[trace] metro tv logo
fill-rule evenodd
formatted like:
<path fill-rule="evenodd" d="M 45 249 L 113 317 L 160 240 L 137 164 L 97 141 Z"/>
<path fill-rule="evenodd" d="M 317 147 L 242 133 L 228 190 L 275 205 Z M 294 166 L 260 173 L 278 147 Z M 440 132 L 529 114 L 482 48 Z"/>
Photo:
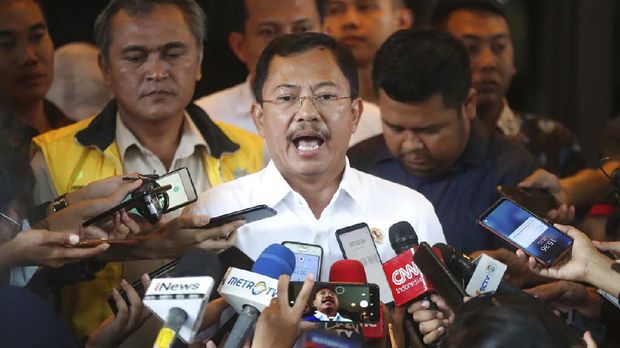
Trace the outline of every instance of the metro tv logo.
<path fill-rule="evenodd" d="M 277 296 L 277 289 L 270 287 L 263 281 L 256 282 L 242 278 L 238 278 L 233 276 L 228 280 L 227 284 L 243 289 L 249 289 L 253 295 L 258 296 L 263 294 L 273 297 Z"/>
<path fill-rule="evenodd" d="M 156 285 L 155 290 L 156 291 L 180 291 L 199 290 L 200 287 L 200 283 L 181 284 L 170 282 L 163 282 L 161 283 Z"/>

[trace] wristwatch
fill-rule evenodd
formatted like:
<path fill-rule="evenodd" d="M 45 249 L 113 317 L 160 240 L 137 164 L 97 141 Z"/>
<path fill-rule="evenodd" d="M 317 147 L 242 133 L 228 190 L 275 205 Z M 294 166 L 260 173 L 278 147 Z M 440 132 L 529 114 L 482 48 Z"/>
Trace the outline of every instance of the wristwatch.
<path fill-rule="evenodd" d="M 54 199 L 52 203 L 52 207 L 53 213 L 55 213 L 63 209 L 68 208 L 69 204 L 66 198 L 66 194 L 64 194 Z"/>

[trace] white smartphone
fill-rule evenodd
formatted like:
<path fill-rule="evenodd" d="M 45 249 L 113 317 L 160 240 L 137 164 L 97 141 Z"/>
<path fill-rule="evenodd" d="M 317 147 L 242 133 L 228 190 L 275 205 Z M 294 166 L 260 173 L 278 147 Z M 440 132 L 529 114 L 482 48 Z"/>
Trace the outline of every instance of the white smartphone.
<path fill-rule="evenodd" d="M 308 273 L 312 273 L 316 279 L 320 279 L 321 271 L 321 265 L 323 253 L 322 247 L 318 245 L 289 241 L 285 241 L 281 243 L 295 254 L 296 262 L 295 268 L 293 273 L 291 276 L 291 281 L 304 281 Z"/>
<path fill-rule="evenodd" d="M 386 304 L 394 301 L 389 285 L 382 267 L 382 263 L 369 229 L 368 224 L 361 223 L 340 229 L 336 231 L 336 236 L 343 255 L 345 259 L 352 259 L 360 261 L 365 269 L 368 282 L 379 285 L 381 301 Z"/>
<path fill-rule="evenodd" d="M 169 202 L 168 209 L 163 213 L 167 213 L 187 205 L 197 200 L 197 193 L 188 169 L 184 167 L 164 175 L 157 179 L 156 181 L 159 185 L 164 186 L 169 184 L 173 187 L 166 192 L 169 198 Z"/>

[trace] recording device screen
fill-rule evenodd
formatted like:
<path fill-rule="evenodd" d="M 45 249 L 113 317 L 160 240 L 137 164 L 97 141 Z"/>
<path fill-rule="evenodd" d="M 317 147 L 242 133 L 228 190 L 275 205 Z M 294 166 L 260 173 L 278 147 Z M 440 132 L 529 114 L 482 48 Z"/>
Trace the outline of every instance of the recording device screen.
<path fill-rule="evenodd" d="M 543 264 L 548 266 L 551 265 L 568 251 L 572 245 L 573 239 L 511 201 L 506 199 L 501 199 L 480 218 L 480 224 L 510 243 L 520 248 Z"/>
<path fill-rule="evenodd" d="M 379 289 L 377 285 L 370 284 L 336 283 L 320 282 L 316 282 L 306 308 L 301 320 L 315 322 L 351 322 L 374 323 L 378 322 L 380 317 L 379 309 L 380 305 L 379 298 Z M 291 305 L 294 304 L 303 285 L 303 282 L 291 282 L 289 285 L 289 298 Z"/>
<path fill-rule="evenodd" d="M 196 201 L 197 197 L 197 194 L 190 175 L 187 168 L 184 167 L 162 176 L 158 179 L 156 181 L 160 186 L 171 185 L 171 189 L 166 192 L 169 200 L 169 206 L 165 213 L 172 211 Z"/>
<path fill-rule="evenodd" d="M 307 275 L 310 273 L 314 275 L 315 279 L 320 279 L 321 267 L 322 249 L 319 245 L 315 245 L 297 242 L 286 241 L 281 244 L 288 248 L 294 253 L 296 261 L 295 268 L 291 277 L 291 281 L 304 281 Z"/>

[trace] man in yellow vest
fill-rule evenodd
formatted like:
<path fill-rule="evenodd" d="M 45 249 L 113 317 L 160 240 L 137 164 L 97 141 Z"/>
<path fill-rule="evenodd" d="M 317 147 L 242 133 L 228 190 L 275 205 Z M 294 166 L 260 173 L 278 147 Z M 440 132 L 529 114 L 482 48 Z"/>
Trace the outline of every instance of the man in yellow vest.
<path fill-rule="evenodd" d="M 95 21 L 95 38 L 100 51 L 99 63 L 104 79 L 116 96 L 100 114 L 67 127 L 44 134 L 34 139 L 35 151 L 32 163 L 37 179 L 34 195 L 41 203 L 105 177 L 133 172 L 162 174 L 184 167 L 188 168 L 198 192 L 260 169 L 263 164 L 263 142 L 259 137 L 229 125 L 214 122 L 198 107 L 190 103 L 196 83 L 201 77 L 200 67 L 205 33 L 205 15 L 194 0 L 146 1 L 112 0 Z M 152 263 L 146 267 L 129 267 L 133 262 L 123 264 L 111 263 L 92 280 L 62 289 L 60 307 L 61 315 L 70 320 L 77 335 L 86 336 L 111 313 L 106 301 L 113 287 L 118 287 L 122 278 L 134 280 L 142 273 L 157 268 Z M 126 250 L 124 255 L 113 255 L 118 259 L 161 259 L 179 255 L 189 246 L 217 249 L 231 245 L 231 240 L 212 240 L 224 232 L 197 229 L 207 223 L 208 217 L 177 218 L 164 225 L 164 236 Z M 222 228 L 229 233 L 240 225 L 230 224 Z"/>

